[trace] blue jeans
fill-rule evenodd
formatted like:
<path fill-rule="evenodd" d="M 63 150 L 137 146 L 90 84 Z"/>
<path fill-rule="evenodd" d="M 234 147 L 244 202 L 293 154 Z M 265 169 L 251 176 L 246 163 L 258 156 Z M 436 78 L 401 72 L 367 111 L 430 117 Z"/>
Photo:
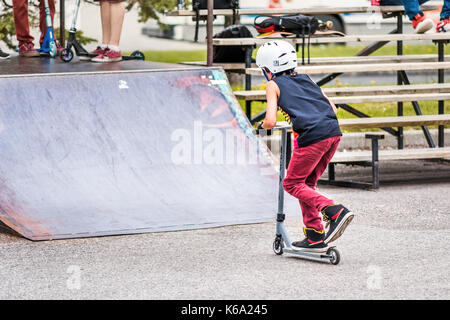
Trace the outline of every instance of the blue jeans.
<path fill-rule="evenodd" d="M 419 5 L 420 5 L 428 1 L 429 0 L 401 0 L 404 6 L 406 15 L 410 18 L 411 21 L 413 17 L 415 17 L 418 13 L 422 13 L 423 12 L 419 9 Z M 449 17 L 450 15 L 450 0 L 444 0 L 444 4 L 440 15 L 441 20 L 442 20 Z"/>

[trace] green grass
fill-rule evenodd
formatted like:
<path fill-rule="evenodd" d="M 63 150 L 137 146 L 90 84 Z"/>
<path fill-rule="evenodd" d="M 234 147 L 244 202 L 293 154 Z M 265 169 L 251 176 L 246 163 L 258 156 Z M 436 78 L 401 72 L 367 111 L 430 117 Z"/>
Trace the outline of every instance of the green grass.
<path fill-rule="evenodd" d="M 177 63 L 191 61 L 206 61 L 206 50 L 182 51 L 156 51 L 143 51 L 148 61 L 171 63 Z M 311 57 L 330 57 L 351 56 L 355 55 L 365 47 L 363 46 L 327 45 L 316 45 L 311 47 Z M 404 45 L 404 54 L 437 54 L 437 46 L 433 45 Z M 388 45 L 381 48 L 371 55 L 396 55 L 396 45 Z M 255 57 L 256 53 L 256 49 L 253 54 Z"/>
<path fill-rule="evenodd" d="M 143 52 L 145 56 L 147 61 L 159 62 L 168 63 L 176 63 L 192 61 L 206 61 L 207 57 L 206 50 L 197 50 L 193 51 L 145 51 Z"/>

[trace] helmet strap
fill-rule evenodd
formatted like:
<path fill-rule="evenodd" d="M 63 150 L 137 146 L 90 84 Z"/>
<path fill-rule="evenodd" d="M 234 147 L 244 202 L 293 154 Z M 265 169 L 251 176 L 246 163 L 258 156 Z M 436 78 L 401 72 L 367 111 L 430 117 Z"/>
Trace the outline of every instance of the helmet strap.
<path fill-rule="evenodd" d="M 267 81 L 270 81 L 276 76 L 272 73 L 271 79 L 269 79 L 267 74 L 264 68 L 261 68 L 264 75 Z"/>

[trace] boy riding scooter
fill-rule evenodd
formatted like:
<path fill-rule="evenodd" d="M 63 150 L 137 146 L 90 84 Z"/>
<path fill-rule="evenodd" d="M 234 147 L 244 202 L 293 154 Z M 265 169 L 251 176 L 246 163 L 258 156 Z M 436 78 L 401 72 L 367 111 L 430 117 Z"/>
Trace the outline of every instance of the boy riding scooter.
<path fill-rule="evenodd" d="M 297 53 L 291 44 L 285 41 L 278 40 L 265 43 L 257 52 L 256 63 L 262 70 L 268 82 L 266 88 L 267 107 L 264 121 L 259 125 L 258 129 L 273 129 L 276 124 L 278 107 L 287 116 L 292 125 L 293 130 L 298 136 L 283 185 L 285 191 L 298 199 L 300 204 L 303 217 L 305 240 L 291 243 L 294 247 L 307 251 L 322 251 L 328 244 L 340 237 L 355 215 L 342 205 L 338 204 L 317 192 L 316 187 L 317 181 L 326 169 L 338 146 L 342 134 L 336 116 L 337 108 L 325 95 L 318 85 L 312 81 L 309 76 L 294 72 L 297 65 Z M 321 212 L 323 219 L 329 223 L 329 228 L 326 234 L 322 223 Z"/>

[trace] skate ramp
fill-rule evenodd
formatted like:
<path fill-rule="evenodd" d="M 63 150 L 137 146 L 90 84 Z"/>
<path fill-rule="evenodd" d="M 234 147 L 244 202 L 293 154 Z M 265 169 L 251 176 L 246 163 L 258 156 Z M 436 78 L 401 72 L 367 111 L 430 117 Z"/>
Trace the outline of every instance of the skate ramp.
<path fill-rule="evenodd" d="M 191 69 L 15 76 L 0 76 L 0 220 L 11 229 L 31 240 L 42 240 L 190 229 L 275 220 L 278 180 L 271 153 L 252 130 L 232 92 L 223 70 L 215 68 L 205 69 Z"/>

